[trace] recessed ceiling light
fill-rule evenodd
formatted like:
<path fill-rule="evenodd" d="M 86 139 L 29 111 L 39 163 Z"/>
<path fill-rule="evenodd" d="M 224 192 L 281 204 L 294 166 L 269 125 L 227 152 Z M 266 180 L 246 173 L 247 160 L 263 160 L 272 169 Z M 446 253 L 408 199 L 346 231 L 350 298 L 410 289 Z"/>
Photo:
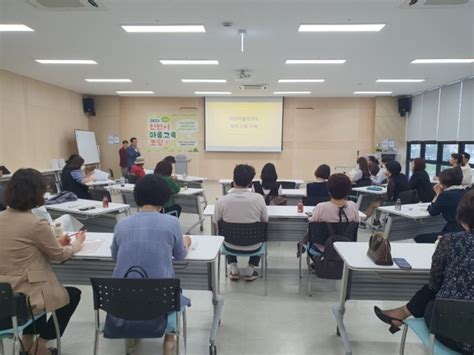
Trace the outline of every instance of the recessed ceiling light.
<path fill-rule="evenodd" d="M 160 63 L 164 65 L 217 65 L 219 64 L 218 60 L 160 60 Z"/>
<path fill-rule="evenodd" d="M 299 26 L 299 32 L 377 32 L 381 30 L 385 27 L 385 24 L 305 24 Z"/>
<path fill-rule="evenodd" d="M 180 80 L 184 83 L 225 83 L 228 81 L 224 79 L 182 79 Z"/>
<path fill-rule="evenodd" d="M 194 93 L 197 95 L 230 95 L 233 93 L 226 91 L 195 91 Z"/>
<path fill-rule="evenodd" d="M 129 83 L 133 81 L 129 79 L 128 79 L 85 79 L 85 81 L 95 83 Z"/>
<path fill-rule="evenodd" d="M 152 91 L 116 91 L 117 94 L 122 95 L 141 95 L 154 94 L 154 92 Z"/>
<path fill-rule="evenodd" d="M 48 59 L 36 59 L 35 61 L 42 64 L 96 64 L 98 63 L 93 60 L 66 60 Z"/>
<path fill-rule="evenodd" d="M 273 94 L 276 95 L 304 95 L 311 94 L 311 91 L 274 91 Z"/>
<path fill-rule="evenodd" d="M 23 24 L 0 24 L 0 32 L 33 32 L 35 31 L 31 28 Z"/>
<path fill-rule="evenodd" d="M 133 33 L 201 33 L 206 32 L 204 25 L 123 25 L 121 26 L 126 32 Z"/>
<path fill-rule="evenodd" d="M 286 60 L 285 64 L 343 64 L 347 61 L 344 59 L 317 59 L 303 60 L 300 59 L 296 60 Z"/>
<path fill-rule="evenodd" d="M 390 91 L 354 91 L 353 94 L 358 95 L 374 95 L 376 96 L 381 95 L 390 95 L 394 92 Z"/>
<path fill-rule="evenodd" d="M 325 81 L 325 79 L 279 79 L 278 82 L 281 83 L 321 83 Z"/>
<path fill-rule="evenodd" d="M 413 64 L 467 64 L 474 63 L 474 59 L 472 58 L 467 58 L 463 59 L 416 59 L 411 62 Z"/>
<path fill-rule="evenodd" d="M 420 83 L 425 81 L 425 79 L 377 79 L 376 82 L 379 83 Z"/>

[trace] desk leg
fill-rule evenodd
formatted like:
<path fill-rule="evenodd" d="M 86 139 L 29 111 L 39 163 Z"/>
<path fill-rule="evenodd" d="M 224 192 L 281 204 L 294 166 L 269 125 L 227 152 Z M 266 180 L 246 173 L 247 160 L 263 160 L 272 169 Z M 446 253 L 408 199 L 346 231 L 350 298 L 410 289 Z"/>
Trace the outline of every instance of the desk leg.
<path fill-rule="evenodd" d="M 216 354 L 216 340 L 218 329 L 220 325 L 221 318 L 224 304 L 224 297 L 219 294 L 219 280 L 218 276 L 220 267 L 215 260 L 211 265 L 211 269 L 212 291 L 213 297 L 212 301 L 214 310 L 212 327 L 210 333 L 209 342 L 210 354 Z"/>
<path fill-rule="evenodd" d="M 344 323 L 345 303 L 347 295 L 348 286 L 349 278 L 349 270 L 345 264 L 344 265 L 343 274 L 342 278 L 340 298 L 339 303 L 333 306 L 333 311 L 341 338 L 342 340 L 346 355 L 352 355 L 351 345 L 349 339 Z"/>
<path fill-rule="evenodd" d="M 358 211 L 359 210 L 360 210 L 361 203 L 363 198 L 363 195 L 360 191 L 358 194 L 358 198 L 356 203 Z"/>
<path fill-rule="evenodd" d="M 389 238 L 392 226 L 393 220 L 391 215 L 388 215 L 387 217 L 387 221 L 385 225 L 384 232 L 384 234 L 386 238 Z"/>

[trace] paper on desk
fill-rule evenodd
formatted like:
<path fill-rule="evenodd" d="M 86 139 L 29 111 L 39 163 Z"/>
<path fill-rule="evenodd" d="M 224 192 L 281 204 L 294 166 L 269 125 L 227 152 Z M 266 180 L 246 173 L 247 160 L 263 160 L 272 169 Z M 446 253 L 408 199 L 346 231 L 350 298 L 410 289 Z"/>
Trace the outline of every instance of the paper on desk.
<path fill-rule="evenodd" d="M 196 238 L 189 237 L 191 238 L 191 244 L 190 249 L 195 250 L 197 248 L 198 244 L 198 242 Z"/>
<path fill-rule="evenodd" d="M 86 255 L 94 253 L 100 248 L 104 241 L 105 240 L 86 240 L 84 243 L 82 249 L 75 255 Z"/>
<path fill-rule="evenodd" d="M 108 180 L 109 176 L 109 173 L 103 171 L 98 169 L 95 169 L 94 172 L 94 179 L 97 181 L 103 181 Z"/>
<path fill-rule="evenodd" d="M 68 214 L 66 214 L 59 217 L 52 222 L 53 225 L 60 222 L 64 232 L 74 232 L 80 230 L 83 226 L 84 225 L 75 218 Z"/>

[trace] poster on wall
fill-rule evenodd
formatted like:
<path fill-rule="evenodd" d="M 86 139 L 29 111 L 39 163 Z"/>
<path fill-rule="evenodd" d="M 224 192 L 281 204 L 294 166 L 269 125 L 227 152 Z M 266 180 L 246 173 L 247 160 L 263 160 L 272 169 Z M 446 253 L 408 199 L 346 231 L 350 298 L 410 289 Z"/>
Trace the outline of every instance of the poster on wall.
<path fill-rule="evenodd" d="M 180 113 L 178 114 L 150 114 L 147 118 L 147 134 L 148 140 L 147 145 L 148 151 L 156 151 L 173 153 L 188 152 L 198 152 L 198 118 L 196 113 L 190 113 L 186 114 Z"/>

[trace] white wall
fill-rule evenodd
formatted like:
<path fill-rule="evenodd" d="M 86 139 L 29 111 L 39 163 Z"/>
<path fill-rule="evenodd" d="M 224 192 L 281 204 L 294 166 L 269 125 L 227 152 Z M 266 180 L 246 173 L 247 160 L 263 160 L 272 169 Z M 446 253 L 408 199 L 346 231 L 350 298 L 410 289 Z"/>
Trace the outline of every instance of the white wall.
<path fill-rule="evenodd" d="M 425 140 L 448 141 L 474 141 L 474 112 L 473 108 L 474 96 L 474 77 L 440 88 L 433 90 L 414 96 L 412 102 L 412 107 L 407 124 L 407 141 Z"/>

